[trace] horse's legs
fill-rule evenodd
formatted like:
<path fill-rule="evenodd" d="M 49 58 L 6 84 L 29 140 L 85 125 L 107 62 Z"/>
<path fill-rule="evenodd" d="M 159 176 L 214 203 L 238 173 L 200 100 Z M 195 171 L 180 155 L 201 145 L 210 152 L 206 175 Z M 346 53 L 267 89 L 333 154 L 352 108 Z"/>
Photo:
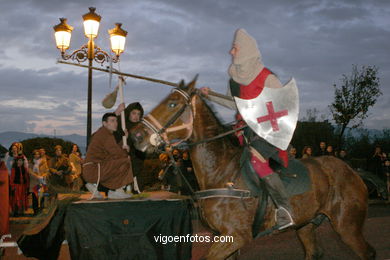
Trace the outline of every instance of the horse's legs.
<path fill-rule="evenodd" d="M 354 213 L 351 209 L 348 213 L 347 210 L 343 215 L 335 217 L 330 217 L 331 222 L 334 229 L 340 236 L 343 242 L 347 244 L 361 259 L 375 259 L 376 254 L 375 250 L 364 238 L 362 232 L 363 225 L 365 217 L 365 213 L 360 210 L 356 210 Z"/>
<path fill-rule="evenodd" d="M 304 248 L 305 252 L 305 260 L 310 260 L 319 259 L 321 258 L 323 254 L 322 249 L 318 246 L 317 241 L 315 235 L 315 230 L 316 226 L 314 224 L 310 223 L 305 226 L 299 229 L 297 232 L 298 237 Z"/>
<path fill-rule="evenodd" d="M 201 205 L 202 209 L 202 213 L 205 219 L 211 228 L 219 231 L 219 238 L 221 242 L 213 242 L 213 243 L 205 257 L 205 259 L 211 260 L 216 260 L 225 259 L 229 257 L 235 258 L 235 252 L 241 248 L 246 244 L 253 240 L 252 235 L 252 225 L 254 213 L 258 202 L 254 199 L 242 200 L 225 198 L 217 199 L 210 199 L 203 201 Z M 230 239 L 234 241 L 225 241 Z"/>

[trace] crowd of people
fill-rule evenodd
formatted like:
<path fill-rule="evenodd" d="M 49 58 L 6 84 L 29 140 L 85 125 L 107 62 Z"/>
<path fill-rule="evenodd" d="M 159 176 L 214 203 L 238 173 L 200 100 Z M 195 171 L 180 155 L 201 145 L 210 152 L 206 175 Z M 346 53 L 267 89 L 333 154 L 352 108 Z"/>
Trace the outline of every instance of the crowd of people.
<path fill-rule="evenodd" d="M 170 160 L 169 151 L 159 155 L 160 167 L 158 174 L 158 178 L 161 182 L 161 189 L 185 195 L 191 194 L 191 191 L 195 191 L 199 190 L 198 184 L 195 176 L 191 160 L 189 156 L 189 152 L 186 150 L 173 149 L 172 154 L 173 160 Z"/>
<path fill-rule="evenodd" d="M 366 164 L 365 169 L 374 174 L 386 182 L 387 178 L 386 173 L 390 173 L 390 160 L 388 154 L 382 150 L 380 146 L 376 146 L 372 155 L 368 158 Z M 324 155 L 337 157 L 351 165 L 351 159 L 346 149 L 335 150 L 333 145 L 327 144 L 323 141 L 321 141 L 316 149 L 311 146 L 304 146 L 301 154 L 301 158 L 304 159 L 317 156 L 322 156 Z M 290 145 L 289 150 L 289 156 L 293 158 L 298 158 L 297 149 Z"/>
<path fill-rule="evenodd" d="M 335 151 L 333 145 L 328 144 L 328 146 L 325 141 L 321 141 L 318 147 L 318 149 L 313 149 L 313 147 L 308 145 L 304 146 L 302 150 L 301 157 L 302 159 L 309 158 L 313 156 L 321 156 L 326 155 L 338 157 L 344 160 L 345 159 L 347 154 L 345 149 L 342 149 L 338 151 Z M 291 146 L 289 150 L 289 155 L 294 158 L 298 158 L 298 156 L 297 149 Z"/>
<path fill-rule="evenodd" d="M 75 143 L 70 154 L 64 154 L 62 146 L 58 145 L 54 146 L 55 154 L 53 157 L 48 156 L 44 148 L 34 149 L 31 155 L 26 155 L 23 150 L 23 145 L 19 142 L 14 142 L 11 146 L 8 153 L 2 158 L 3 168 L 8 172 L 9 200 L 10 215 L 15 216 L 23 215 L 31 206 L 35 215 L 42 210 L 48 190 L 48 182 L 58 183 L 72 190 L 80 190 L 82 185 L 81 174 L 81 170 L 82 158 L 78 147 Z M 29 204 L 29 199 L 30 194 L 32 205 Z"/>
<path fill-rule="evenodd" d="M 8 234 L 9 230 L 9 217 L 19 217 L 27 214 L 31 215 L 31 210 L 34 216 L 41 212 L 52 198 L 50 189 L 55 186 L 60 186 L 69 191 L 79 191 L 83 184 L 81 177 L 81 167 L 83 160 L 78 147 L 75 143 L 70 154 L 64 154 L 62 146 L 58 145 L 54 146 L 55 154 L 51 158 L 46 152 L 44 148 L 35 149 L 31 154 L 25 154 L 22 143 L 18 142 L 13 142 L 6 154 L 2 154 L 0 162 L 0 234 Z"/>

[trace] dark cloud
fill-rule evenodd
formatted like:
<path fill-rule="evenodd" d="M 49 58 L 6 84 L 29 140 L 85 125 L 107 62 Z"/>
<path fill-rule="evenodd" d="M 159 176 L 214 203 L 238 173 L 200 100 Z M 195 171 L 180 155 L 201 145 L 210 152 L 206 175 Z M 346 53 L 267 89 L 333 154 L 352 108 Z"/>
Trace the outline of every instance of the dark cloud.
<path fill-rule="evenodd" d="M 349 23 L 360 20 L 365 18 L 368 14 L 365 9 L 361 7 L 361 8 L 354 6 L 341 6 L 343 7 L 337 6 L 339 7 L 333 6 L 335 7 L 324 8 L 315 12 L 314 13 L 314 14 L 319 16 L 320 19 L 330 20 L 333 22 L 345 22 Z"/>

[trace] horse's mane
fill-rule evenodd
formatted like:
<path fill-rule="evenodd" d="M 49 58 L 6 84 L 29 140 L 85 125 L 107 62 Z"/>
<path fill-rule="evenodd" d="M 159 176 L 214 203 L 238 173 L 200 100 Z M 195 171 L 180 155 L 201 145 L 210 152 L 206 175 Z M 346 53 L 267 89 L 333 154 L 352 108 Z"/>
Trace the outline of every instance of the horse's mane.
<path fill-rule="evenodd" d="M 205 104 L 205 105 L 209 111 L 210 111 L 213 116 L 214 114 L 215 119 L 219 125 L 219 126 L 223 127 L 225 125 L 221 122 L 224 120 L 220 118 L 219 113 L 215 107 L 215 105 L 207 99 L 202 96 L 199 95 L 199 96 Z"/>
<path fill-rule="evenodd" d="M 210 116 L 212 120 L 216 122 L 217 126 L 216 132 L 212 133 L 216 136 L 216 135 L 221 134 L 230 130 L 232 130 L 232 125 L 228 124 L 223 124 L 222 121 L 224 121 L 220 118 L 219 113 L 216 109 L 214 104 L 212 103 L 207 99 L 199 95 L 199 96 L 203 102 L 205 107 L 208 111 L 208 115 L 203 115 L 206 116 Z M 232 134 L 231 134 L 224 137 L 222 138 L 228 139 L 234 145 L 239 145 L 238 142 L 237 138 Z"/>

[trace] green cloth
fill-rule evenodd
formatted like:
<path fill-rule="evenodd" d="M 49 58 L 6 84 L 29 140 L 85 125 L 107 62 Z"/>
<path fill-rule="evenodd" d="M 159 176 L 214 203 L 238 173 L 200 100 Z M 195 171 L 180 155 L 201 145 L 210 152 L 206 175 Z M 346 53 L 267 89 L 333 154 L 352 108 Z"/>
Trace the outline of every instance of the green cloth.
<path fill-rule="evenodd" d="M 65 238 L 68 242 L 72 259 L 94 260 L 105 259 L 140 259 L 144 260 L 153 259 L 191 259 L 191 243 L 170 243 L 164 244 L 155 241 L 155 236 L 185 236 L 192 233 L 191 219 L 188 200 L 138 201 L 115 201 L 80 203 L 69 204 L 58 209 L 57 213 L 46 228 L 36 235 L 28 236 L 24 235 L 18 243 L 24 254 L 41 259 L 56 259 L 62 242 Z"/>

